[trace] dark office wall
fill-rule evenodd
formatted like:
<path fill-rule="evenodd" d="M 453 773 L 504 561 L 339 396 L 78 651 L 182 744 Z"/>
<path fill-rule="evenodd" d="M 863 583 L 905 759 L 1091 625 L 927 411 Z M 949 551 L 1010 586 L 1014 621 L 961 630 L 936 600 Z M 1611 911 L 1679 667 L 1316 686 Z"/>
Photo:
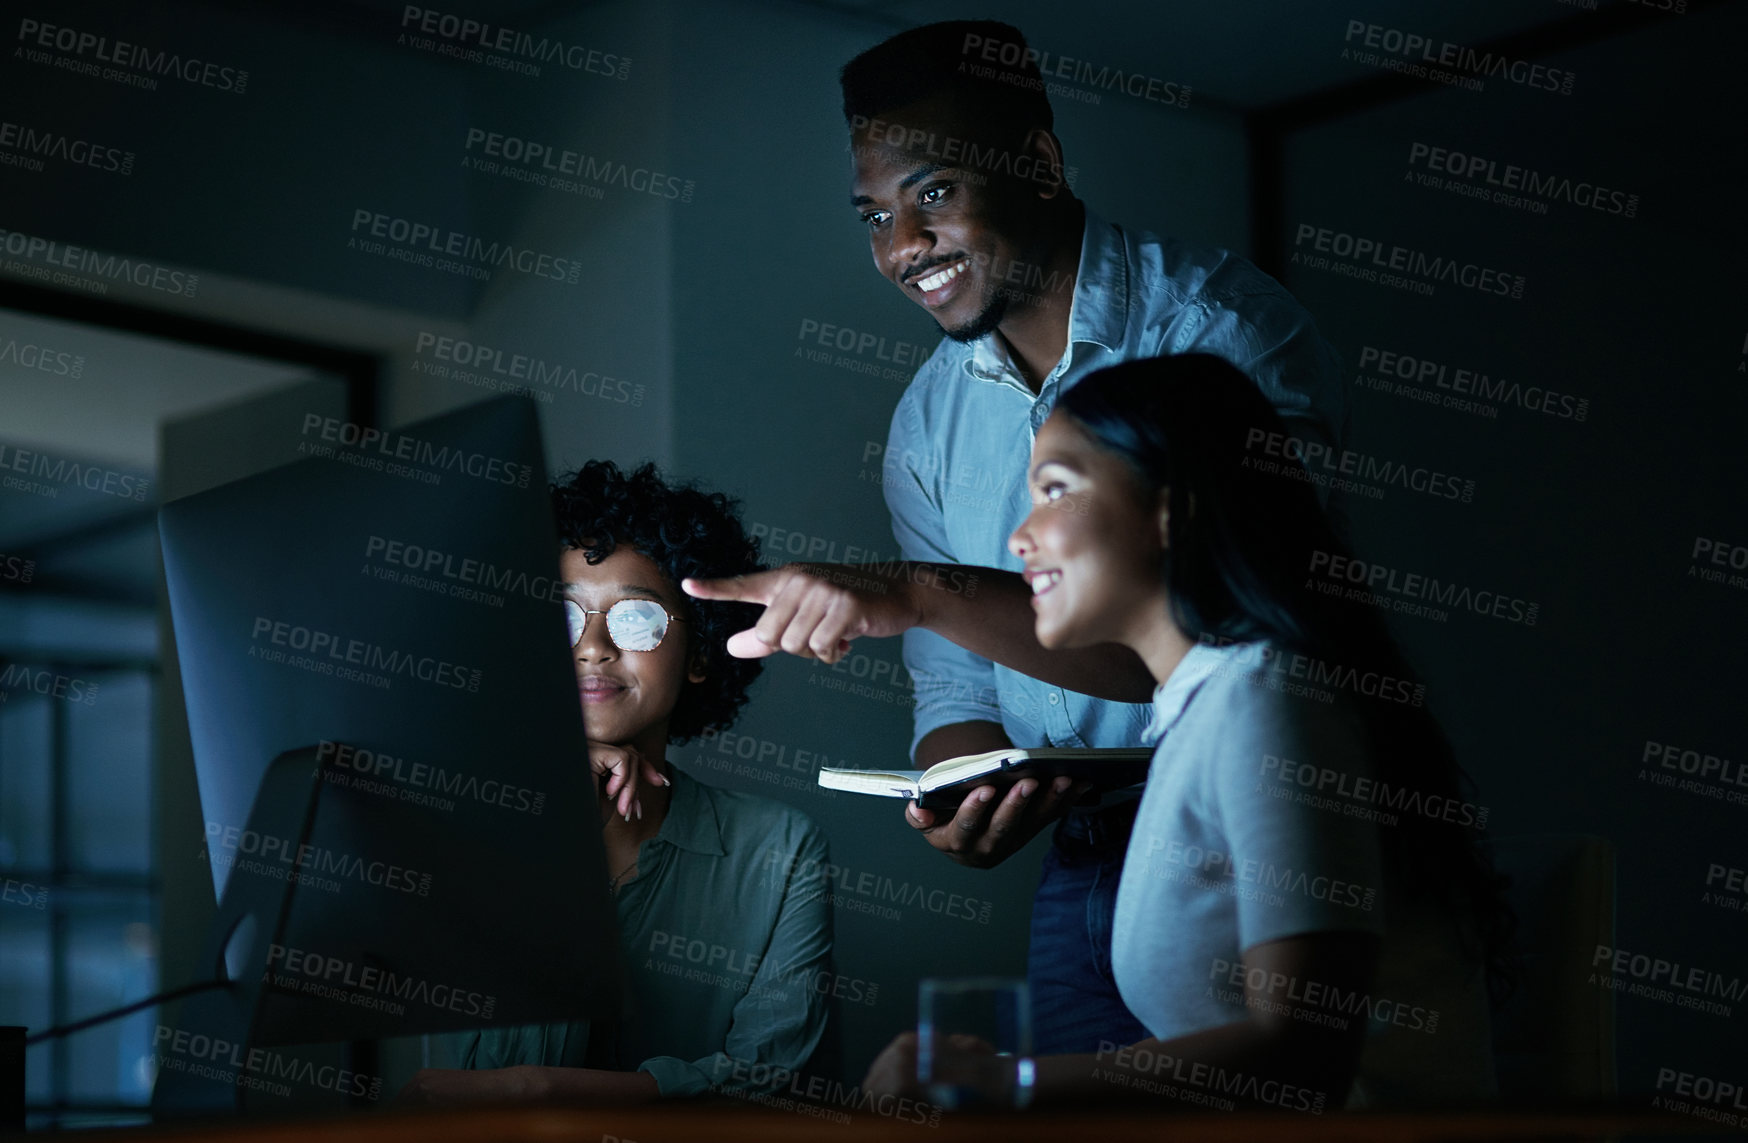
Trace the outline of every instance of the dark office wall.
<path fill-rule="evenodd" d="M 89 77 L 14 54 L 0 74 L 0 100 L 15 127 L 96 145 L 106 156 L 94 167 L 49 157 L 41 173 L 6 167 L 7 231 L 141 260 L 178 275 L 176 292 L 109 280 L 104 295 L 252 325 L 278 325 L 272 296 L 240 309 L 225 287 L 236 282 L 265 286 L 310 312 L 299 334 L 383 351 L 391 360 L 380 410 L 391 421 L 413 420 L 527 381 L 532 362 L 561 379 L 540 387 L 554 469 L 591 455 L 667 457 L 668 399 L 668 198 L 630 186 L 632 172 L 674 170 L 666 149 L 669 81 L 661 7 L 618 3 L 537 14 L 541 34 L 600 53 L 589 69 L 543 63 L 540 75 L 513 74 L 415 47 L 400 5 L 139 6 L 92 0 L 23 19 L 198 59 L 219 68 L 208 85 L 159 76 L 153 90 Z M 499 263 L 484 277 L 432 268 L 450 236 L 550 260 L 528 273 Z M 532 143 L 557 163 L 567 149 L 594 162 L 603 179 L 572 178 L 592 194 L 508 174 L 508 166 L 547 177 L 542 162 L 500 160 Z M 436 236 L 397 244 L 380 233 L 405 225 L 429 226 Z M 23 49 L 90 64 L 94 51 L 62 53 L 22 36 Z M 378 328 L 358 328 L 357 313 L 383 314 Z M 497 368 L 472 358 L 483 348 Z"/>
<path fill-rule="evenodd" d="M 1724 989 L 1740 989 L 1748 925 L 1715 867 L 1741 868 L 1745 787 L 1728 779 L 1718 759 L 1738 767 L 1748 748 L 1741 717 L 1748 583 L 1695 541 L 1745 542 L 1748 515 L 1740 466 L 1748 387 L 1743 371 L 1742 125 L 1743 77 L 1725 53 L 1748 28 L 1741 5 L 1640 20 L 1621 33 L 1536 58 L 1575 77 L 1568 96 L 1488 78 L 1484 92 L 1428 86 L 1357 105 L 1287 138 L 1280 241 L 1287 282 L 1345 356 L 1354 408 L 1350 449 L 1474 482 L 1458 500 L 1389 487 L 1382 499 L 1348 497 L 1357 546 L 1366 560 L 1404 576 L 1413 572 L 1539 604 L 1534 625 L 1454 607 L 1446 620 L 1399 614 L 1394 626 L 1426 676 L 1427 695 L 1492 810 L 1488 833 L 1590 832 L 1613 842 L 1618 862 L 1617 948 L 1721 975 Z M 1683 1008 L 1668 983 L 1620 976 L 1628 984 L 1656 985 L 1664 996 L 1618 998 L 1620 1078 L 1623 1090 L 1653 1091 L 1660 1069 L 1703 1073 L 1743 1056 L 1742 1001 L 1722 995 L 1730 1016 Z M 1431 295 L 1338 272 L 1335 263 L 1384 273 L 1375 260 L 1319 252 L 1305 225 L 1523 278 L 1521 299 L 1438 280 Z M 1710 776 L 1664 767 L 1648 743 L 1714 756 Z M 1376 388 L 1386 350 L 1442 370 Z M 1463 154 L 1464 179 L 1427 169 L 1433 147 Z M 1571 963 L 1568 978 L 1586 984 L 1596 965 Z M 1457 371 L 1488 375 L 1491 400 Z M 1570 15 L 1575 36 L 1600 13 Z M 1688 790 L 1655 784 L 1699 778 Z"/>
<path fill-rule="evenodd" d="M 40 174 L 9 168 L 7 198 L 12 230 L 207 270 L 408 306 L 439 315 L 466 313 L 475 288 L 463 277 L 405 274 L 386 260 L 364 258 L 346 249 L 355 207 L 466 227 L 466 180 L 458 162 L 427 166 L 417 160 L 421 150 L 444 148 L 453 126 L 466 121 L 466 76 L 422 53 L 394 49 L 393 18 L 324 17 L 216 6 L 188 7 L 82 2 L 8 15 L 8 65 L 0 74 L 0 92 L 15 124 L 115 148 L 132 159 L 126 172 L 51 162 Z M 46 25 L 212 63 L 218 69 L 206 83 L 154 75 L 152 88 L 76 74 L 70 67 L 36 62 L 27 52 L 98 67 L 95 47 L 67 52 L 40 47 L 21 23 L 28 18 Z"/>
<path fill-rule="evenodd" d="M 569 282 L 501 270 L 476 290 L 465 313 L 421 331 L 457 339 L 454 347 L 416 338 L 391 369 L 387 416 L 406 421 L 488 396 L 498 390 L 453 376 L 463 370 L 538 393 L 549 468 L 555 474 L 592 457 L 670 459 L 672 435 L 672 308 L 667 304 L 679 266 L 672 253 L 672 212 L 677 198 L 703 192 L 686 181 L 710 180 L 669 144 L 673 74 L 667 38 L 668 17 L 660 4 L 613 4 L 543 13 L 542 34 L 595 49 L 625 62 L 625 78 L 546 65 L 539 77 L 506 76 L 473 64 L 450 68 L 440 82 L 463 86 L 465 106 L 429 129 L 395 109 L 379 122 L 377 136 L 402 165 L 439 180 L 461 170 L 461 216 L 480 236 L 505 239 L 574 265 Z M 517 357 L 550 378 L 546 385 L 518 373 Z M 495 356 L 469 367 L 463 342 Z M 525 157 L 534 147 L 547 149 L 537 160 Z M 359 113 L 377 114 L 366 97 Z"/>

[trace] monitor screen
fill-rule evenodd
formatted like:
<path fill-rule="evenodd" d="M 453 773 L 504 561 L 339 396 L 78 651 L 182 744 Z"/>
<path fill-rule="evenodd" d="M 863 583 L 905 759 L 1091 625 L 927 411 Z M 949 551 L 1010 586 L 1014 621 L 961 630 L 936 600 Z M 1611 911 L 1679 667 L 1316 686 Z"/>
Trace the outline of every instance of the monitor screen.
<path fill-rule="evenodd" d="M 285 883 L 282 918 L 253 918 L 271 934 L 252 1044 L 360 1039 L 616 1013 L 620 967 L 594 793 L 563 615 L 556 540 L 536 414 L 527 399 L 504 396 L 390 433 L 310 415 L 302 427 L 306 459 L 165 505 L 160 530 L 215 894 Z M 282 774 L 257 801 L 271 762 L 286 751 L 306 752 Z"/>

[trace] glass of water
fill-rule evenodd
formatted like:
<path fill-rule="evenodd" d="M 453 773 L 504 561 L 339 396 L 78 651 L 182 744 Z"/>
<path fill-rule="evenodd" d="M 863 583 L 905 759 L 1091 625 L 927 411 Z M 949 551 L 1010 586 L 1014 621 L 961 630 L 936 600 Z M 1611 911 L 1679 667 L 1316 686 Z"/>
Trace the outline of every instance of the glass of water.
<path fill-rule="evenodd" d="M 927 1099 L 944 1109 L 1024 1109 L 1031 1101 L 1034 1077 L 1029 986 L 1023 978 L 976 977 L 972 978 L 927 978 L 919 982 L 918 1079 Z"/>

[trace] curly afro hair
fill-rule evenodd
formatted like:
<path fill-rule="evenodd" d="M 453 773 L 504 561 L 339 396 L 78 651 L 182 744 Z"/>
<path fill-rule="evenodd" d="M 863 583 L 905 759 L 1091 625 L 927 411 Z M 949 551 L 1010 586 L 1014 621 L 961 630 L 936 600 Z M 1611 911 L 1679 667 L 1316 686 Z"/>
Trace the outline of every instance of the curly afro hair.
<path fill-rule="evenodd" d="M 726 652 L 727 637 L 756 623 L 760 610 L 758 605 L 694 599 L 677 590 L 684 577 L 724 577 L 764 570 L 757 541 L 748 536 L 738 516 L 738 502 L 720 493 L 706 492 L 692 485 L 670 485 L 649 462 L 626 474 L 610 461 L 591 461 L 551 485 L 559 541 L 567 549 L 581 550 L 589 564 L 599 564 L 623 544 L 650 558 L 672 582 L 684 603 L 692 650 L 707 677 L 701 683 L 685 682 L 669 720 L 669 740 L 681 745 L 702 733 L 730 728 L 763 661 L 734 658 Z"/>

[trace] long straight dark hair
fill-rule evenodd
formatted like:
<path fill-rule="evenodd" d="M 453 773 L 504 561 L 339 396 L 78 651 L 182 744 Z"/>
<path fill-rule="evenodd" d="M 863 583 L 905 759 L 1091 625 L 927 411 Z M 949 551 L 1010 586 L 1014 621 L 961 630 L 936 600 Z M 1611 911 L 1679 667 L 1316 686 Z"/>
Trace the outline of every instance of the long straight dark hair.
<path fill-rule="evenodd" d="M 1173 620 L 1187 636 L 1208 643 L 1267 640 L 1280 650 L 1298 652 L 1345 677 L 1370 671 L 1411 685 L 1415 678 L 1370 593 L 1328 595 L 1311 586 L 1315 569 L 1352 556 L 1322 506 L 1290 440 L 1292 430 L 1252 381 L 1224 359 L 1203 353 L 1133 360 L 1092 373 L 1064 393 L 1056 406 L 1102 447 L 1123 459 L 1150 492 L 1166 489 L 1169 515 L 1163 575 Z M 1504 878 L 1495 873 L 1468 826 L 1433 815 L 1403 812 L 1379 830 L 1385 861 L 1411 893 L 1423 893 L 1469 923 L 1497 1000 L 1510 983 L 1504 953 L 1515 921 L 1502 895 Z M 1380 783 L 1461 804 L 1473 788 L 1437 721 L 1398 687 L 1391 698 L 1357 696 L 1353 706 L 1364 721 L 1375 775 Z"/>

